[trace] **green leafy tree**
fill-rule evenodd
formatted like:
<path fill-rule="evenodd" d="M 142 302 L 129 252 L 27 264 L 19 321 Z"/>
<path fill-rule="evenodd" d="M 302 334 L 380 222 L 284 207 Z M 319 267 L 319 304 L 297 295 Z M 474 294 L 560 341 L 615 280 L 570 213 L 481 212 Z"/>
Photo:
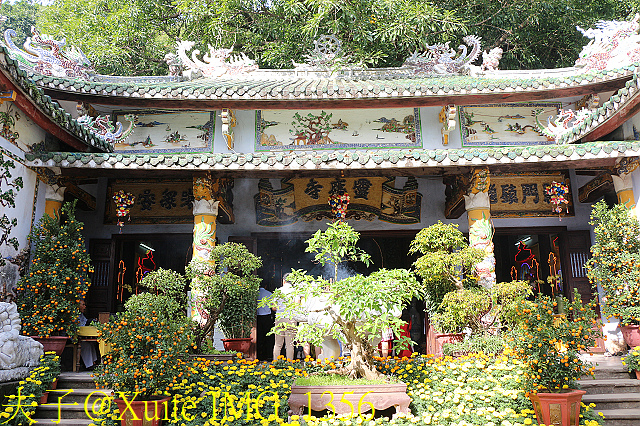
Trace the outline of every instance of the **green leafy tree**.
<path fill-rule="evenodd" d="M 293 61 L 300 62 L 314 47 L 313 41 L 323 34 L 333 34 L 342 41 L 344 50 L 355 62 L 377 67 L 398 66 L 413 52 L 432 44 L 450 42 L 454 48 L 460 44 L 464 35 L 476 34 L 482 37 L 484 48 L 501 47 L 504 51 L 501 69 L 553 68 L 572 65 L 581 49 L 588 41 L 574 26 L 590 27 L 599 19 L 626 19 L 639 9 L 636 0 L 576 0 L 516 1 L 462 0 L 443 1 L 393 0 L 357 0 L 346 2 L 327 0 L 222 0 L 213 5 L 185 0 L 134 1 L 116 0 L 56 0 L 52 5 L 40 7 L 37 23 L 42 32 L 67 37 L 68 41 L 81 47 L 102 73 L 127 74 L 163 74 L 168 69 L 163 62 L 164 54 L 175 51 L 175 41 L 179 39 L 196 41 L 201 52 L 209 45 L 245 52 L 263 68 L 291 68 Z"/>
<path fill-rule="evenodd" d="M 277 314 L 281 317 L 292 320 L 308 314 L 310 319 L 295 326 L 296 340 L 320 345 L 327 335 L 345 342 L 351 353 L 350 363 L 332 372 L 354 378 L 378 379 L 382 376 L 375 368 L 373 342 L 380 338 L 383 330 L 390 328 L 398 336 L 404 323 L 399 317 L 402 308 L 414 297 L 423 296 L 422 288 L 411 272 L 403 269 L 386 270 L 382 269 L 368 276 L 356 275 L 340 280 L 326 280 L 321 277 L 314 277 L 301 270 L 294 271 L 286 278 L 292 285 L 288 290 L 277 289 L 271 297 L 260 302 L 262 306 L 271 306 L 275 300 L 283 300 L 286 308 Z M 318 231 L 307 242 L 307 251 L 316 253 L 315 260 L 323 265 L 329 262 L 336 266 L 336 279 L 338 265 L 347 260 L 369 262 L 369 256 L 356 247 L 360 235 L 344 221 L 329 223 L 327 231 Z M 400 339 L 396 347 L 405 347 L 411 340 L 405 337 Z M 275 332 L 292 326 L 287 323 L 280 323 Z"/>
<path fill-rule="evenodd" d="M 67 44 L 81 48 L 99 72 L 107 74 L 132 75 L 147 75 L 166 74 L 167 66 L 164 62 L 164 55 L 170 51 L 175 50 L 175 42 L 184 27 L 185 20 L 170 0 L 151 1 L 147 0 L 56 0 L 49 6 L 42 6 L 38 13 L 37 24 L 40 31 L 57 38 L 66 37 Z"/>
<path fill-rule="evenodd" d="M 592 210 L 590 224 L 594 226 L 595 242 L 591 248 L 592 257 L 585 266 L 588 272 L 588 276 L 596 290 L 598 286 L 605 292 L 601 305 L 604 314 L 608 317 L 618 317 L 624 325 L 640 324 L 640 223 L 631 210 L 620 204 L 615 205 L 609 209 L 605 201 L 599 201 Z"/>
<path fill-rule="evenodd" d="M 254 273 L 262 264 L 261 259 L 249 252 L 245 246 L 241 244 L 230 242 L 213 247 L 210 253 L 210 260 L 215 261 L 215 270 L 211 270 L 211 264 L 192 261 L 187 269 L 187 276 L 191 281 L 191 287 L 197 294 L 195 303 L 198 310 L 202 312 L 205 322 L 197 329 L 195 341 L 197 348 L 201 349 L 204 338 L 212 332 L 215 324 L 219 319 L 223 332 L 227 338 L 248 337 L 254 321 L 261 278 L 257 277 Z"/>
<path fill-rule="evenodd" d="M 64 332 L 73 339 L 77 337 L 79 310 L 79 302 L 86 295 L 90 283 L 88 274 L 93 272 L 82 234 L 83 224 L 75 218 L 75 202 L 63 204 L 61 212 L 62 224 L 58 217 L 53 218 L 45 214 L 30 234 L 31 241 L 35 243 L 34 257 L 28 275 L 21 278 L 17 286 L 18 297 L 17 304 L 22 321 L 22 332 L 26 335 L 36 335 L 47 337 Z"/>
<path fill-rule="evenodd" d="M 466 287 L 477 287 L 477 278 L 475 274 L 475 265 L 483 259 L 485 254 L 482 250 L 471 248 L 463 234 L 458 229 L 457 224 L 446 224 L 439 222 L 421 230 L 410 244 L 410 253 L 419 253 L 423 255 L 414 262 L 415 271 L 423 280 L 426 290 L 426 309 L 431 315 L 444 309 L 441 305 L 447 293 L 457 290 L 462 290 Z"/>
<path fill-rule="evenodd" d="M 0 7 L 0 15 L 4 15 L 8 18 L 4 24 L 4 28 L 10 28 L 15 30 L 17 38 L 22 44 L 26 39 L 28 37 L 32 37 L 31 28 L 36 25 L 36 20 L 39 9 L 41 5 L 31 0 L 21 0 L 16 2 L 4 2 Z"/>

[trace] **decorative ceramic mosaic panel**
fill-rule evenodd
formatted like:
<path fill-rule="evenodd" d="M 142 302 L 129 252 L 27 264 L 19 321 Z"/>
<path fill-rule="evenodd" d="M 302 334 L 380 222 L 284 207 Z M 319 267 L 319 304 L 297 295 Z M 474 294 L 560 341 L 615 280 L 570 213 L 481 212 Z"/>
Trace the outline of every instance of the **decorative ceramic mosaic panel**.
<path fill-rule="evenodd" d="M 152 111 L 137 112 L 125 111 L 115 112 L 116 119 L 126 129 L 131 124 L 125 119 L 125 115 L 135 114 L 134 130 L 124 143 L 115 144 L 114 151 L 125 153 L 162 153 L 185 152 L 212 152 L 215 123 L 215 112 L 198 112 L 194 111 L 184 112 Z"/>
<path fill-rule="evenodd" d="M 459 107 L 459 114 L 462 142 L 463 146 L 517 146 L 554 144 L 554 140 L 542 135 L 541 126 L 548 126 L 547 121 L 549 117 L 557 115 L 561 105 L 560 103 L 540 103 L 496 104 L 463 106 Z"/>
<path fill-rule="evenodd" d="M 256 151 L 342 149 L 422 147 L 419 108 L 400 108 L 396 109 L 318 110 L 291 111 L 287 110 L 264 110 L 256 112 Z"/>
<path fill-rule="evenodd" d="M 259 192 L 254 197 L 256 208 L 256 223 L 262 226 L 285 226 L 301 220 L 306 221 L 334 219 L 335 215 L 327 202 L 330 195 L 348 193 L 350 198 L 346 215 L 346 220 L 366 220 L 371 221 L 375 219 L 398 224 L 411 224 L 420 223 L 421 194 L 417 192 L 418 186 L 416 179 L 410 177 L 402 188 L 395 188 L 395 179 L 386 177 L 351 177 L 345 178 L 338 177 L 334 178 L 304 178 L 282 179 L 280 189 L 274 189 L 268 179 L 262 179 L 259 183 Z"/>

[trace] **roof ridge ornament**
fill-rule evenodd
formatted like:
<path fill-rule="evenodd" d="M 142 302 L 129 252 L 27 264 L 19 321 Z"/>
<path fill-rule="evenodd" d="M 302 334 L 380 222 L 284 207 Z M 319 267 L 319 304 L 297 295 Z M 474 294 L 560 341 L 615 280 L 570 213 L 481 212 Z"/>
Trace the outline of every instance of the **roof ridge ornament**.
<path fill-rule="evenodd" d="M 77 122 L 87 129 L 91 133 L 101 138 L 112 146 L 118 143 L 124 143 L 127 138 L 131 135 L 135 127 L 136 116 L 132 114 L 128 114 L 124 116 L 125 120 L 129 121 L 129 127 L 124 131 L 122 123 L 118 122 L 114 125 L 108 116 L 101 116 L 93 117 L 87 114 L 77 118 Z"/>
<path fill-rule="evenodd" d="M 256 62 L 248 57 L 243 53 L 234 53 L 232 48 L 228 49 L 222 48 L 214 49 L 212 45 L 208 45 L 209 52 L 203 54 L 201 61 L 199 58 L 200 52 L 197 48 L 191 52 L 191 57 L 186 53 L 195 47 L 195 42 L 191 41 L 177 41 L 177 55 L 181 63 L 184 68 L 183 75 L 189 79 L 194 79 L 200 77 L 219 77 L 227 75 L 236 75 L 249 73 L 259 68 Z"/>
<path fill-rule="evenodd" d="M 4 41 L 0 40 L 0 44 L 7 49 L 11 58 L 18 61 L 21 68 L 25 68 L 39 74 L 57 77 L 76 78 L 89 80 L 91 75 L 96 73 L 91 63 L 81 49 L 75 46 L 65 49 L 67 39 L 56 40 L 46 34 L 41 34 L 33 25 L 31 29 L 32 37 L 27 38 L 23 46 L 24 51 L 14 44 L 13 40 L 17 35 L 14 29 L 7 29 L 4 33 Z"/>
<path fill-rule="evenodd" d="M 467 74 L 471 72 L 471 63 L 477 59 L 481 52 L 481 38 L 475 35 L 469 35 L 462 38 L 466 45 L 459 45 L 457 51 L 448 46 L 450 42 L 427 45 L 425 51 L 419 54 L 417 50 L 409 57 L 405 61 L 403 66 L 412 67 L 415 74 L 438 74 L 442 75 L 451 74 Z M 467 46 L 471 47 L 470 53 Z"/>
<path fill-rule="evenodd" d="M 574 65 L 586 71 L 612 69 L 627 66 L 640 60 L 640 36 L 638 32 L 640 28 L 640 13 L 636 15 L 631 21 L 599 21 L 595 24 L 595 28 L 584 29 L 579 26 L 575 27 L 586 37 L 592 39 L 581 51 Z"/>

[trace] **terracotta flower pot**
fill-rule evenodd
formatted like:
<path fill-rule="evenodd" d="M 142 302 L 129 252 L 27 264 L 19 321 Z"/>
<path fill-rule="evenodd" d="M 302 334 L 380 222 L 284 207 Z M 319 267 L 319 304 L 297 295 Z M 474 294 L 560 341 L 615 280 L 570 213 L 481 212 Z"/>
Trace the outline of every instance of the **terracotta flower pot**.
<path fill-rule="evenodd" d="M 627 326 L 620 326 L 625 342 L 632 348 L 640 346 L 640 325 L 631 325 Z"/>
<path fill-rule="evenodd" d="M 48 401 L 48 397 L 49 393 L 48 391 L 57 389 L 58 378 L 57 380 L 57 378 L 53 380 L 53 381 L 49 386 L 47 390 L 41 395 L 40 400 L 40 404 L 46 404 Z"/>
<path fill-rule="evenodd" d="M 33 339 L 37 341 L 43 345 L 45 353 L 51 351 L 55 352 L 59 356 L 61 356 L 64 349 L 69 338 L 65 336 L 53 336 L 47 337 L 33 336 L 29 336 Z"/>
<path fill-rule="evenodd" d="M 447 333 L 449 334 L 436 333 L 435 336 L 436 353 L 434 354 L 437 356 L 443 356 L 443 345 L 447 343 L 451 343 L 462 342 L 464 339 L 465 333 Z"/>
<path fill-rule="evenodd" d="M 406 384 L 402 383 L 395 384 L 373 385 L 350 385 L 305 386 L 291 385 L 291 394 L 288 401 L 290 409 L 294 414 L 303 415 L 308 414 L 308 410 L 321 411 L 328 408 L 327 403 L 332 403 L 336 415 L 352 414 L 354 418 L 359 416 L 370 417 L 372 408 L 376 411 L 384 410 L 391 407 L 395 407 L 397 413 L 408 413 L 411 399 L 406 393 Z"/>
<path fill-rule="evenodd" d="M 225 351 L 232 351 L 241 352 L 245 354 L 249 351 L 251 343 L 251 338 L 238 338 L 234 339 L 222 339 L 223 344 Z"/>
<path fill-rule="evenodd" d="M 126 402 L 121 399 L 114 399 L 117 405 L 120 413 L 121 423 L 122 426 L 158 426 L 162 425 L 162 418 L 169 418 L 171 411 L 170 403 L 171 397 L 156 396 L 155 399 L 144 401 L 135 400 Z"/>
<path fill-rule="evenodd" d="M 637 379 L 640 380 L 640 372 L 639 370 L 635 370 L 635 374 Z"/>
<path fill-rule="evenodd" d="M 538 423 L 550 426 L 578 426 L 580 418 L 581 397 L 587 392 L 580 390 L 570 390 L 565 392 L 551 393 L 543 393 L 531 394 L 530 398 L 533 404 Z"/>

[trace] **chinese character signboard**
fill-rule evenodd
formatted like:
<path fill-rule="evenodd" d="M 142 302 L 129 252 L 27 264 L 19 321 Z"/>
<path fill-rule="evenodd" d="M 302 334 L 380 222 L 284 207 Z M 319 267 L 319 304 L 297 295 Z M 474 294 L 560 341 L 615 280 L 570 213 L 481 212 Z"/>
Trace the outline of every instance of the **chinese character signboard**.
<path fill-rule="evenodd" d="M 256 112 L 256 151 L 289 150 L 347 149 L 368 148 L 422 148 L 419 108 L 400 108 L 395 109 L 326 110 L 307 110 L 298 112 L 285 110 L 264 110 Z"/>
<path fill-rule="evenodd" d="M 216 112 L 198 112 L 190 111 L 184 112 L 150 111 L 138 112 L 122 111 L 115 114 L 117 120 L 124 128 L 128 128 L 129 124 L 125 118 L 125 115 L 133 114 L 135 116 L 133 133 L 123 142 L 115 144 L 114 148 L 115 152 L 128 153 L 162 153 L 185 152 L 212 152 Z"/>
<path fill-rule="evenodd" d="M 561 105 L 560 103 L 539 103 L 499 104 L 460 106 L 459 114 L 462 142 L 463 146 L 509 146 L 542 145 L 555 143 L 553 139 L 548 138 L 542 134 L 541 128 L 548 125 L 548 118 L 557 115 Z"/>
<path fill-rule="evenodd" d="M 129 214 L 130 222 L 136 224 L 170 224 L 193 223 L 194 219 L 193 212 L 193 203 L 194 199 L 192 179 L 130 179 L 126 180 L 111 180 L 108 185 L 104 224 L 116 224 L 118 220 L 115 205 L 111 199 L 114 193 L 122 190 L 135 196 L 135 203 L 131 206 Z M 226 192 L 215 196 L 219 200 L 218 217 L 218 223 L 233 223 L 233 216 L 232 205 L 228 202 L 230 189 Z"/>
<path fill-rule="evenodd" d="M 305 221 L 334 219 L 328 200 L 329 196 L 336 194 L 349 193 L 350 201 L 346 215 L 346 220 L 373 220 L 377 218 L 384 221 L 401 224 L 420 223 L 421 194 L 417 192 L 418 185 L 415 178 L 409 178 L 401 189 L 395 189 L 395 178 L 377 177 L 336 177 L 334 178 L 295 178 L 282 180 L 281 189 L 274 189 L 268 179 L 262 179 L 259 184 L 259 192 L 255 197 L 257 224 L 264 226 L 282 226 L 291 224 L 301 220 Z"/>
<path fill-rule="evenodd" d="M 562 173 L 546 173 L 532 174 L 491 174 L 490 179 L 489 195 L 491 206 L 491 216 L 496 218 L 505 217 L 527 217 L 558 216 L 553 210 L 555 206 L 551 204 L 550 196 L 546 194 L 545 189 L 549 187 L 552 182 L 562 182 L 570 188 L 568 177 Z M 566 197 L 569 202 L 566 207 L 569 213 L 563 213 L 563 216 L 574 216 L 573 205 L 571 192 Z"/>

